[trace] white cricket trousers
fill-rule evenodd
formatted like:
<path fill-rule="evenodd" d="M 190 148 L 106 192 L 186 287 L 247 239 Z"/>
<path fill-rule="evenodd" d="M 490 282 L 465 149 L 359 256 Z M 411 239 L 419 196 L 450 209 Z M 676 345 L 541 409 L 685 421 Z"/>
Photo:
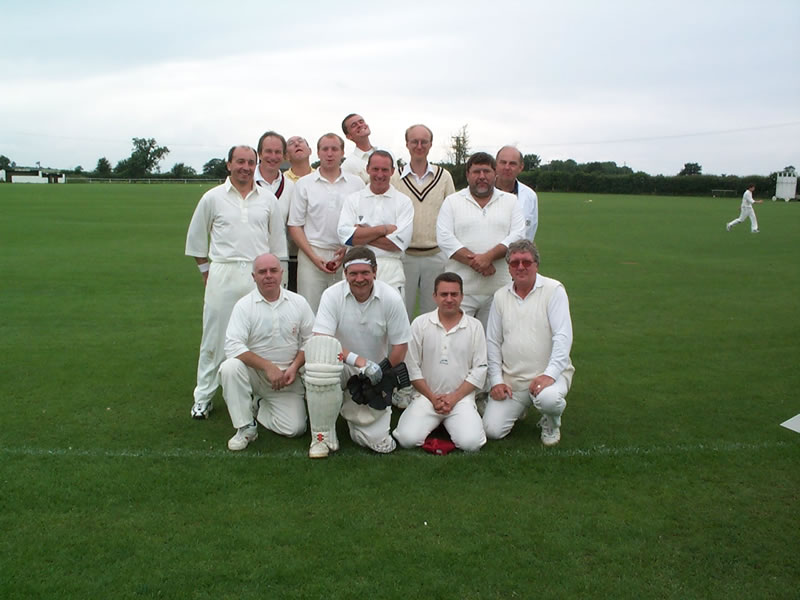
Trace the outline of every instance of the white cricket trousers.
<path fill-rule="evenodd" d="M 298 436 L 306 432 L 306 412 L 304 396 L 304 388 L 299 377 L 290 385 L 278 391 L 273 390 L 269 381 L 263 371 L 250 368 L 237 358 L 229 358 L 223 362 L 219 370 L 220 382 L 233 426 L 237 429 L 251 423 L 254 417 L 266 428 L 278 434 L 290 437 Z M 254 404 L 253 395 L 261 398 Z"/>
<path fill-rule="evenodd" d="M 464 295 L 462 301 L 461 308 L 467 315 L 472 316 L 479 320 L 483 326 L 484 332 L 486 331 L 490 309 L 493 299 L 493 295 Z"/>
<path fill-rule="evenodd" d="M 392 257 L 383 256 L 376 257 L 377 269 L 376 279 L 386 283 L 398 291 L 403 298 L 405 294 L 405 274 L 402 261 L 400 257 Z"/>
<path fill-rule="evenodd" d="M 446 259 L 444 253 L 440 251 L 436 254 L 425 256 L 417 256 L 406 253 L 403 259 L 403 263 L 405 274 L 405 302 L 409 320 L 413 317 L 416 306 L 417 297 L 419 293 L 419 314 L 424 314 L 432 311 L 437 307 L 433 298 L 435 278 L 445 271 Z"/>
<path fill-rule="evenodd" d="M 391 419 L 391 407 L 379 411 L 366 405 L 357 404 L 353 401 L 348 390 L 344 388 L 344 396 L 340 414 L 347 422 L 351 439 L 354 443 L 381 453 L 387 453 L 395 450 L 395 442 L 390 433 Z M 345 373 L 352 369 L 346 366 Z"/>
<path fill-rule="evenodd" d="M 307 301 L 316 315 L 322 293 L 329 287 L 343 279 L 342 268 L 338 269 L 335 274 L 328 274 L 317 268 L 304 252 L 298 251 L 297 287 L 299 292 Z M 313 251 L 327 262 L 334 258 L 335 250 L 328 250 L 312 246 Z"/>
<path fill-rule="evenodd" d="M 741 208 L 739 217 L 728 223 L 728 228 L 731 228 L 737 224 L 742 223 L 748 218 L 750 219 L 751 231 L 758 231 L 758 225 L 756 215 L 754 209 L 750 206 L 743 206 Z"/>
<path fill-rule="evenodd" d="M 564 411 L 566 406 L 565 398 L 569 390 L 568 381 L 561 375 L 552 385 L 545 388 L 534 398 L 527 389 L 513 392 L 512 397 L 498 402 L 489 396 L 483 418 L 483 426 L 488 439 L 500 439 L 509 434 L 516 422 L 532 404 L 542 415 L 558 420 Z"/>
<path fill-rule="evenodd" d="M 487 441 L 481 418 L 476 408 L 474 392 L 469 394 L 456 403 L 449 414 L 445 415 L 436 413 L 431 402 L 421 394 L 416 391 L 410 405 L 403 411 L 393 435 L 400 445 L 405 448 L 410 448 L 423 445 L 428 435 L 442 422 L 456 447 L 464 451 L 478 451 Z"/>
<path fill-rule="evenodd" d="M 197 383 L 194 393 L 194 401 L 198 403 L 207 403 L 212 399 L 219 385 L 219 367 L 225 358 L 224 347 L 226 329 L 235 303 L 253 289 L 255 285 L 252 275 L 252 263 L 244 261 L 231 263 L 211 262 L 205 289 L 203 315 L 203 326 L 197 370 Z"/>

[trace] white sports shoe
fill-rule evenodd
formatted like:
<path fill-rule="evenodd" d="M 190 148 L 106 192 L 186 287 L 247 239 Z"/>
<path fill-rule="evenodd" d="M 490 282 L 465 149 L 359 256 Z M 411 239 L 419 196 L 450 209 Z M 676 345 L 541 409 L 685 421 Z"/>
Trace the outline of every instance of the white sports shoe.
<path fill-rule="evenodd" d="M 213 409 L 213 404 L 212 400 L 207 402 L 194 402 L 193 406 L 191 410 L 191 418 L 200 420 L 208 419 L 210 413 Z"/>
<path fill-rule="evenodd" d="M 731 231 L 731 224 L 729 223 L 727 224 L 726 225 L 726 229 L 727 231 Z"/>
<path fill-rule="evenodd" d="M 538 423 L 538 426 L 541 430 L 541 440 L 544 446 L 550 447 L 559 443 L 560 439 L 560 423 L 556 424 L 552 418 L 545 415 L 543 415 Z"/>
<path fill-rule="evenodd" d="M 228 442 L 228 448 L 233 451 L 237 451 L 244 450 L 248 445 L 251 442 L 258 438 L 257 425 L 255 421 L 251 424 L 237 429 L 236 433 Z"/>
<path fill-rule="evenodd" d="M 339 446 L 335 433 L 332 435 L 328 433 L 318 432 L 312 432 L 312 441 L 309 450 L 309 458 L 325 458 L 329 456 L 330 452 L 338 450 Z"/>

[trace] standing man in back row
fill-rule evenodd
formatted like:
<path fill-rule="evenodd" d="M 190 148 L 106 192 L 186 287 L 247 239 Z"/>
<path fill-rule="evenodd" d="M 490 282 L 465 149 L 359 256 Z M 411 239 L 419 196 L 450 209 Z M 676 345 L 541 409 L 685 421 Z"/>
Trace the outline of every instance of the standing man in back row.
<path fill-rule="evenodd" d="M 420 315 L 432 311 L 437 307 L 434 301 L 434 282 L 437 276 L 443 272 L 447 258 L 439 248 L 436 238 L 436 221 L 445 198 L 455 192 L 453 180 L 449 172 L 441 166 L 431 164 L 428 159 L 433 137 L 431 130 L 426 125 L 418 124 L 409 127 L 404 134 L 411 161 L 401 171 L 393 176 L 392 185 L 410 198 L 414 211 L 413 234 L 403 260 L 405 276 L 405 303 L 409 318 L 413 316 L 419 292 Z"/>
<path fill-rule="evenodd" d="M 449 259 L 445 269 L 458 274 L 463 278 L 464 297 L 461 306 L 465 313 L 480 320 L 485 329 L 494 292 L 512 280 L 505 266 L 504 258 L 508 244 L 522 238 L 524 231 L 524 221 L 516 197 L 495 188 L 496 167 L 495 158 L 484 152 L 477 152 L 469 158 L 466 165 L 468 187 L 445 198 L 437 220 L 437 240 L 439 246 Z"/>
<path fill-rule="evenodd" d="M 369 177 L 366 171 L 367 160 L 371 154 L 375 149 L 370 140 L 371 131 L 369 126 L 360 115 L 353 113 L 345 117 L 342 123 L 342 129 L 346 138 L 354 143 L 355 147 L 353 151 L 345 160 L 342 166 L 344 172 L 359 176 L 365 184 L 369 184 Z"/>
<path fill-rule="evenodd" d="M 497 169 L 496 185 L 498 189 L 513 194 L 517 197 L 525 223 L 524 239 L 534 241 L 538 225 L 538 198 L 536 193 L 533 189 L 519 181 L 518 177 L 524 167 L 524 160 L 521 151 L 512 146 L 504 146 L 498 152 L 496 157 Z"/>
<path fill-rule="evenodd" d="M 320 161 L 318 170 L 298 180 L 288 220 L 289 234 L 298 247 L 298 292 L 306 298 L 315 314 L 323 291 L 342 279 L 341 262 L 346 249 L 338 239 L 337 226 L 344 198 L 364 188 L 364 183 L 358 176 L 343 172 L 340 166 L 344 151 L 344 142 L 341 137 L 333 133 L 322 135 L 317 144 L 317 151 Z"/>
<path fill-rule="evenodd" d="M 197 379 L 191 416 L 196 419 L 206 419 L 213 408 L 212 399 L 219 385 L 219 367 L 225 358 L 224 351 L 225 333 L 232 310 L 237 301 L 253 289 L 252 263 L 260 254 L 271 253 L 284 263 L 288 258 L 283 216 L 273 192 L 254 183 L 254 173 L 257 167 L 257 152 L 249 146 L 234 146 L 229 150 L 227 166 L 230 175 L 224 183 L 211 189 L 202 196 L 192 216 L 187 235 L 185 253 L 195 259 L 205 285 L 202 334 L 197 371 Z"/>

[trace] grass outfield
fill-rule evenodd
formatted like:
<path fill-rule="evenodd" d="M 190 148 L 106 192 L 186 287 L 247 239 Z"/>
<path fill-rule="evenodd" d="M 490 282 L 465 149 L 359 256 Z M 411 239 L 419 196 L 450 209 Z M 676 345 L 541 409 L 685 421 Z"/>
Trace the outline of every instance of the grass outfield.
<path fill-rule="evenodd" d="M 478 454 L 437 457 L 413 450 L 379 456 L 354 446 L 341 428 L 342 450 L 326 462 L 307 460 L 308 438 L 289 440 L 264 432 L 244 453 L 230 454 L 225 445 L 233 431 L 222 401 L 207 423 L 189 419 L 200 327 L 202 284 L 192 260 L 183 256 L 185 233 L 193 208 L 205 187 L 193 185 L 1 185 L 0 389 L 4 403 L 0 436 L 0 598 L 427 598 L 791 598 L 799 588 L 800 435 L 778 425 L 800 412 L 798 362 L 800 351 L 800 203 L 756 205 L 761 233 L 752 236 L 746 223 L 727 233 L 723 225 L 738 214 L 739 199 L 636 197 L 542 193 L 540 199 L 541 272 L 564 282 L 570 298 L 575 334 L 572 356 L 576 369 L 558 448 L 543 450 L 533 418 L 520 422 L 506 441 L 491 442 Z"/>

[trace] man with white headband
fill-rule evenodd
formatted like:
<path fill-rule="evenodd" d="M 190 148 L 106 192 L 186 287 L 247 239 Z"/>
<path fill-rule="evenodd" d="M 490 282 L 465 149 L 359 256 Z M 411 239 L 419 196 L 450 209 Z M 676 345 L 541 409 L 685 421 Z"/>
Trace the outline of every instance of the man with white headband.
<path fill-rule="evenodd" d="M 386 282 L 404 295 L 405 275 L 402 260 L 412 235 L 414 212 L 410 199 L 395 188 L 390 183 L 394 168 L 391 154 L 383 150 L 376 150 L 368 157 L 367 170 L 370 180 L 369 186 L 347 197 L 344 202 L 338 223 L 338 233 L 340 242 L 347 246 L 356 246 L 365 245 L 375 253 L 378 267 L 378 280 Z"/>
<path fill-rule="evenodd" d="M 347 420 L 351 440 L 378 453 L 390 453 L 397 446 L 390 433 L 391 406 L 378 409 L 354 402 L 349 392 L 341 393 L 351 375 L 361 372 L 376 384 L 383 378 L 383 368 L 397 367 L 405 358 L 411 333 L 403 299 L 397 291 L 384 282 L 375 280 L 377 265 L 375 254 L 366 247 L 354 247 L 347 252 L 343 261 L 346 280 L 331 286 L 322 295 L 313 330 L 315 335 L 306 345 L 306 393 L 312 438 L 309 457 L 321 458 L 338 449 L 335 424 L 339 412 Z M 333 384 L 338 375 L 339 383 Z"/>

